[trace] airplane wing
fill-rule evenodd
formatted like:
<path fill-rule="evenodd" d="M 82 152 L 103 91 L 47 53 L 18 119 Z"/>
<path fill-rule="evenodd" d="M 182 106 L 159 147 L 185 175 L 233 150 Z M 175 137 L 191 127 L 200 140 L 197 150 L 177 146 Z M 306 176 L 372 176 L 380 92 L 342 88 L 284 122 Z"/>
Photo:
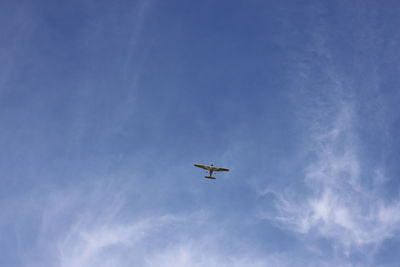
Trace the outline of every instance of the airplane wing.
<path fill-rule="evenodd" d="M 199 164 L 194 164 L 195 167 L 197 167 L 207 170 L 211 169 L 209 168 L 211 167 Z"/>
<path fill-rule="evenodd" d="M 217 168 L 213 171 L 229 171 L 229 169 L 225 168 Z"/>

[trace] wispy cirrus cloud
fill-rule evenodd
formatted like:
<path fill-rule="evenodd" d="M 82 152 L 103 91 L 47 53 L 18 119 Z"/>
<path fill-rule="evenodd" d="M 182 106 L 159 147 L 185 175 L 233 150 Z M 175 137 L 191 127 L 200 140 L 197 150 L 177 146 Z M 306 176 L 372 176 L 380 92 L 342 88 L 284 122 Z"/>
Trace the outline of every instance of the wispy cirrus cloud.
<path fill-rule="evenodd" d="M 313 248 L 323 239 L 330 248 L 321 251 L 326 255 L 332 252 L 338 258 L 348 260 L 351 253 L 371 254 L 388 239 L 399 236 L 400 226 L 400 199 L 394 194 L 385 194 L 388 181 L 394 179 L 386 168 L 383 155 L 388 152 L 382 146 L 387 143 L 389 122 L 385 115 L 384 97 L 381 90 L 383 76 L 379 73 L 379 56 L 381 47 L 372 40 L 381 34 L 375 23 L 369 23 L 361 28 L 342 29 L 341 34 L 356 35 L 363 37 L 346 44 L 350 49 L 368 49 L 372 54 L 366 58 L 356 54 L 347 55 L 341 60 L 343 49 L 336 50 L 336 41 L 331 32 L 335 27 L 329 19 L 321 15 L 308 32 L 310 39 L 310 45 L 290 55 L 295 61 L 292 79 L 292 100 L 297 106 L 297 111 L 299 132 L 305 144 L 299 146 L 301 156 L 289 165 L 302 168 L 287 179 L 288 188 L 270 186 L 260 193 L 275 204 L 263 208 L 261 215 L 277 226 L 299 236 L 303 243 Z M 350 14 L 352 20 L 363 20 L 364 16 L 375 17 L 371 8 L 362 9 Z M 318 4 L 314 7 L 312 11 L 325 11 L 326 6 Z M 370 63 L 371 58 L 376 58 L 373 64 Z M 293 23 L 292 28 L 298 28 Z"/>
<path fill-rule="evenodd" d="M 342 100 L 338 106 L 336 115 L 330 120 L 319 120 L 317 125 L 314 125 L 311 137 L 310 159 L 304 169 L 303 179 L 308 191 L 303 197 L 292 193 L 279 193 L 275 190 L 266 189 L 262 194 L 266 195 L 273 195 L 275 202 L 275 212 L 268 211 L 262 215 L 272 221 L 278 226 L 301 234 L 324 238 L 334 241 L 335 246 L 339 245 L 340 251 L 346 254 L 350 253 L 353 249 L 369 246 L 378 246 L 385 240 L 397 235 L 400 229 L 400 200 L 389 201 L 375 188 L 380 186 L 388 179 L 385 175 L 384 169 L 376 167 L 373 173 L 368 173 L 370 168 L 366 169 L 360 153 L 361 141 L 357 136 L 355 128 L 356 122 L 356 117 L 351 104 Z M 372 187 L 367 183 L 371 176 L 375 183 Z"/>
<path fill-rule="evenodd" d="M 20 260 L 30 266 L 88 267 L 135 266 L 162 267 L 175 266 L 193 266 L 197 267 L 208 266 L 234 266 L 238 267 L 247 266 L 253 267 L 270 266 L 291 266 L 292 260 L 287 259 L 286 255 L 273 253 L 261 254 L 256 247 L 238 240 L 232 240 L 230 231 L 204 210 L 183 213 L 141 214 L 138 210 L 137 214 L 133 213 L 126 204 L 126 195 L 120 190 L 103 185 L 99 185 L 91 191 L 85 190 L 69 190 L 65 189 L 42 196 L 41 206 L 36 208 L 40 217 L 40 229 L 36 241 L 31 243 L 30 250 L 34 253 L 28 253 L 23 249 Z"/>

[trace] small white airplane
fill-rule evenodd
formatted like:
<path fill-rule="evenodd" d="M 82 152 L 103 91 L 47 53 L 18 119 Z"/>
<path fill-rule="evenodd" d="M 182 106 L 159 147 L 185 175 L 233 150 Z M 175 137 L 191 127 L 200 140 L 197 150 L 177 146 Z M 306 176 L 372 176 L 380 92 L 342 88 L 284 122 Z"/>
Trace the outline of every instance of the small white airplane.
<path fill-rule="evenodd" d="M 194 164 L 195 167 L 198 167 L 209 171 L 209 176 L 204 176 L 204 178 L 212 179 L 216 179 L 217 178 L 212 176 L 213 172 L 225 171 L 229 171 L 230 170 L 226 168 L 222 168 L 216 167 L 212 164 L 210 166 L 198 164 Z"/>

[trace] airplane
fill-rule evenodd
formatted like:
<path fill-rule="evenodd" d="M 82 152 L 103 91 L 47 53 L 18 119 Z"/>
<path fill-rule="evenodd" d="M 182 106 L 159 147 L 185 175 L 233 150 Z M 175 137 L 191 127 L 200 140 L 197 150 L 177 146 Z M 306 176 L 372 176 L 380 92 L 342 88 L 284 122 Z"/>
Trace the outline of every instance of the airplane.
<path fill-rule="evenodd" d="M 226 168 L 222 168 L 216 167 L 212 164 L 210 166 L 198 164 L 194 164 L 195 167 L 198 167 L 209 171 L 209 176 L 204 176 L 204 178 L 212 179 L 216 179 L 217 178 L 212 176 L 213 172 L 225 171 L 229 171 L 230 170 Z"/>

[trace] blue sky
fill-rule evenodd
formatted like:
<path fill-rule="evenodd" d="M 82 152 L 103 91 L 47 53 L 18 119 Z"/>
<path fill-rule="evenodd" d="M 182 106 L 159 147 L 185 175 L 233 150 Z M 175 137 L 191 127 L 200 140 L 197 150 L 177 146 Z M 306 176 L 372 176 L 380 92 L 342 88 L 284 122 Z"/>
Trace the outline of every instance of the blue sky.
<path fill-rule="evenodd" d="M 0 209 L 0 266 L 78 267 L 141 266 L 149 267 L 218 266 L 252 267 L 279 266 L 398 266 L 400 245 L 400 160 L 399 65 L 399 4 L 395 1 L 224 1 L 161 1 L 155 0 L 133 1 L 51 1 L 5 0 L 0 2 Z M 203 179 L 204 171 L 193 167 L 192 163 L 209 164 L 230 168 L 231 172 L 217 174 L 218 180 Z"/>

